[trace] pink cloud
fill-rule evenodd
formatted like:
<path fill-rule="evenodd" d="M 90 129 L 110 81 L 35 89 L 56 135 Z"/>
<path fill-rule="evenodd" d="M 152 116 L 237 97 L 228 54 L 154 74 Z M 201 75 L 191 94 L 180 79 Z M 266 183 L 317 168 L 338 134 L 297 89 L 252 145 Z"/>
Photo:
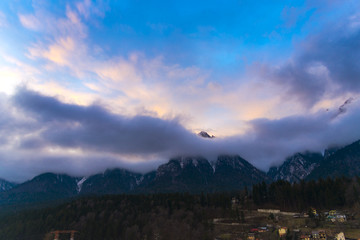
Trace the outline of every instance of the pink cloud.
<path fill-rule="evenodd" d="M 41 29 L 42 28 L 42 24 L 40 20 L 37 17 L 37 16 L 30 14 L 25 15 L 19 14 L 19 19 L 21 23 L 24 27 L 29 29 L 32 30 L 37 31 Z"/>

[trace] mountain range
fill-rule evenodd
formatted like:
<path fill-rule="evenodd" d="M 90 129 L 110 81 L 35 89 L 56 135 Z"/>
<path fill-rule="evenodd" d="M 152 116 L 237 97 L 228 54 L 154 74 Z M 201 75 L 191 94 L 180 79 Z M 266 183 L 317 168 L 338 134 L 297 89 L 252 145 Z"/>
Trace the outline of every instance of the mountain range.
<path fill-rule="evenodd" d="M 341 148 L 326 150 L 324 154 L 308 152 L 297 153 L 289 157 L 279 167 L 273 167 L 266 173 L 261 171 L 244 159 L 237 155 L 233 156 L 227 155 L 219 156 L 216 161 L 211 162 L 202 157 L 177 157 L 160 166 L 156 170 L 145 174 L 132 172 L 124 169 L 110 169 L 102 173 L 85 177 L 73 177 L 63 174 L 45 173 L 21 184 L 16 185 L 0 179 L 0 206 L 15 205 L 19 203 L 29 204 L 70 198 L 87 195 L 155 193 L 178 192 L 188 192 L 192 193 L 226 191 L 240 190 L 260 182 L 268 182 L 282 180 L 293 182 L 339 176 L 351 177 L 360 175 L 360 140 Z"/>
<path fill-rule="evenodd" d="M 73 177 L 63 174 L 45 173 L 35 177 L 6 191 L 0 193 L 0 206 L 9 205 L 15 205 L 19 203 L 28 204 L 65 199 L 78 196 L 89 195 L 121 194 L 130 193 L 136 194 L 143 193 L 189 192 L 194 193 L 206 192 L 227 191 L 243 189 L 245 186 L 249 187 L 253 184 L 263 181 L 269 182 L 270 180 L 266 174 L 255 167 L 239 156 L 229 156 L 226 155 L 218 157 L 217 161 L 213 163 L 202 157 L 180 157 L 172 159 L 167 163 L 159 166 L 157 170 L 144 174 L 136 173 L 123 169 L 112 169 L 108 170 L 103 173 L 94 175 L 87 177 Z"/>
<path fill-rule="evenodd" d="M 280 167 L 274 167 L 270 168 L 267 174 L 273 181 L 280 180 L 285 180 L 291 182 L 297 182 L 301 180 L 311 180 L 339 177 L 345 176 L 346 177 L 360 176 L 360 139 L 352 144 L 341 147 L 333 147 L 325 150 L 324 154 L 308 152 L 302 153 L 297 153 L 292 156 L 287 158 Z"/>

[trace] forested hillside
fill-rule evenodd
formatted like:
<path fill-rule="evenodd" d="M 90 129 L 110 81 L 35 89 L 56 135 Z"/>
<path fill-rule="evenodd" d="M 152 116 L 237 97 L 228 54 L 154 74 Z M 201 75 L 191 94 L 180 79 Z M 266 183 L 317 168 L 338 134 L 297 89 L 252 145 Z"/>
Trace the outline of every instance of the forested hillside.
<path fill-rule="evenodd" d="M 55 208 L 26 211 L 0 218 L 0 239 L 17 239 L 21 240 L 44 239 L 53 239 L 53 235 L 45 233 L 60 229 L 73 229 L 77 231 L 76 239 L 92 240 L 107 239 L 201 239 L 213 239 L 213 230 L 211 218 L 229 216 L 231 209 L 231 194 L 198 195 L 182 194 L 157 194 L 155 195 L 119 195 L 96 197 L 90 197 L 79 199 Z"/>
<path fill-rule="evenodd" d="M 360 177 L 351 179 L 340 178 L 306 182 L 292 183 L 281 180 L 269 184 L 263 183 L 254 185 L 251 191 L 244 190 L 235 192 L 204 194 L 171 193 L 166 194 L 130 195 L 114 195 L 87 197 L 76 199 L 56 207 L 43 209 L 38 209 L 2 214 L 0 221 L 0 240 L 4 239 L 33 240 L 31 239 L 50 240 L 54 237 L 50 232 L 56 230 L 77 230 L 76 239 L 96 240 L 101 239 L 146 239 L 150 240 L 155 239 L 214 239 L 214 234 L 213 218 L 231 218 L 235 221 L 244 221 L 242 211 L 254 210 L 267 207 L 291 211 L 307 211 L 311 206 L 320 209 L 330 209 L 334 208 L 351 209 L 353 213 L 359 209 Z"/>

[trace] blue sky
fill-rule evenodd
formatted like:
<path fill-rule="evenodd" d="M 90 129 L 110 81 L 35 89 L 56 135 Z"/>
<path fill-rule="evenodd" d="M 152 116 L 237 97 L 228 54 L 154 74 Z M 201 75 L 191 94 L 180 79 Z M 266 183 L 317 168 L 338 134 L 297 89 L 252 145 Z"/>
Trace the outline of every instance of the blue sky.
<path fill-rule="evenodd" d="M 284 1 L 94 1 L 89 0 L 77 1 L 14 0 L 0 2 L 0 93 L 3 111 L 7 113 L 0 131 L 3 135 L 14 127 L 4 124 L 18 122 L 16 134 L 2 138 L 0 142 L 0 159 L 10 159 L 0 163 L 5 172 L 17 164 L 24 154 L 32 153 L 41 161 L 27 173 L 28 177 L 45 170 L 62 171 L 63 161 L 70 161 L 78 167 L 73 175 L 95 172 L 106 167 L 130 164 L 152 166 L 176 154 L 205 154 L 208 145 L 199 140 L 188 139 L 194 147 L 189 147 L 184 139 L 202 130 L 218 136 L 210 157 L 222 152 L 239 154 L 265 171 L 271 165 L 278 164 L 287 156 L 297 151 L 311 150 L 321 151 L 329 145 L 350 143 L 360 137 L 351 131 L 345 131 L 338 140 L 336 131 L 347 122 L 350 128 L 357 120 L 358 100 L 360 88 L 359 54 L 360 22 L 359 2 L 354 0 Z M 41 108 L 31 108 L 22 102 L 15 104 L 21 93 L 31 101 L 52 103 L 54 108 L 64 105 L 64 109 L 83 109 L 99 106 L 108 118 L 133 119 L 138 125 L 123 125 L 131 128 L 143 124 L 164 134 L 158 137 L 163 139 L 172 123 L 177 130 L 174 134 L 180 147 L 170 146 L 166 149 L 145 152 L 128 145 L 134 151 L 114 152 L 113 147 L 100 144 L 103 148 L 91 149 L 92 145 L 81 138 L 72 146 L 60 141 L 52 131 L 50 140 L 44 135 L 51 128 L 83 127 L 92 132 L 87 134 L 96 139 L 92 129 L 75 116 L 70 122 L 63 125 L 55 119 L 47 123 L 41 116 Z M 89 159 L 89 154 L 96 155 L 90 169 L 82 173 L 81 168 Z M 100 157 L 109 159 L 106 166 L 99 167 L 96 162 Z M 58 162 L 58 169 L 49 168 L 48 161 Z M 348 99 L 350 103 L 340 112 L 339 107 Z M 109 143 L 111 136 L 103 135 L 103 142 Z M 271 145 L 264 139 L 279 139 Z M 24 113 L 31 110 L 31 115 Z"/>
<path fill-rule="evenodd" d="M 100 46 L 103 51 L 103 58 L 126 56 L 134 52 L 140 52 L 151 58 L 162 56 L 167 63 L 185 66 L 194 66 L 218 71 L 222 74 L 236 71 L 240 68 L 243 72 L 245 64 L 276 58 L 288 57 L 293 48 L 293 43 L 305 37 L 311 28 L 308 23 L 310 17 L 315 17 L 316 7 L 302 5 L 300 1 L 288 1 L 291 5 L 284 4 L 284 1 L 273 2 L 265 1 L 247 1 L 205 2 L 183 1 L 179 2 L 163 1 L 122 1 L 115 3 L 111 2 L 95 4 L 89 8 L 81 20 L 86 27 L 86 43 L 90 46 Z M 2 42 L 13 54 L 20 50 L 17 57 L 23 57 L 27 47 L 32 43 L 48 37 L 52 37 L 42 31 L 34 31 L 23 26 L 19 20 L 19 15 L 34 15 L 38 14 L 38 18 L 66 18 L 66 8 L 76 9 L 76 2 L 57 1 L 55 6 L 45 1 L 34 2 L 30 1 L 10 1 L 1 3 L 2 12 L 8 23 L 8 27 L 2 31 Z"/>

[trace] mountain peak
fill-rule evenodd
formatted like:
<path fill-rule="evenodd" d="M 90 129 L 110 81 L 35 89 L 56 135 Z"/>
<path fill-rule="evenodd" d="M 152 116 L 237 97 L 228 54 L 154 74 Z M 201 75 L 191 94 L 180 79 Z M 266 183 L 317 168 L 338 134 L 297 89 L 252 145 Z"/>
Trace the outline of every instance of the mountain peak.
<path fill-rule="evenodd" d="M 215 138 L 215 136 L 213 135 L 209 135 L 206 131 L 202 131 L 198 133 L 198 135 L 204 138 Z"/>
<path fill-rule="evenodd" d="M 262 172 L 255 167 L 244 159 L 237 155 L 222 155 L 218 157 L 216 162 L 214 176 L 214 189 L 223 191 L 225 190 L 242 189 L 246 186 L 250 186 L 263 181 L 267 182 L 269 180 L 265 173 Z"/>

